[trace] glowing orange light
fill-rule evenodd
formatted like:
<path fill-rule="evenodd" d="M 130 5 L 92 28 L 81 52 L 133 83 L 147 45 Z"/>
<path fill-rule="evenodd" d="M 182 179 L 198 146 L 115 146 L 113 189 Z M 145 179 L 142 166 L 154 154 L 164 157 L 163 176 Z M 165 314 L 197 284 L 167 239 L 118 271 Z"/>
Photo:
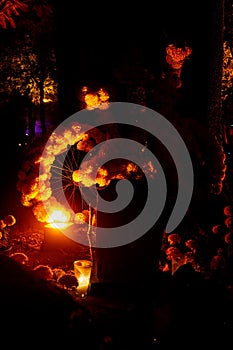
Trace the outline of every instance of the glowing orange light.
<path fill-rule="evenodd" d="M 185 60 L 192 52 L 192 48 L 190 47 L 185 46 L 184 48 L 177 47 L 173 44 L 169 44 L 166 49 L 166 55 L 167 53 L 166 59 L 167 63 L 172 66 L 173 69 L 181 69 Z"/>
<path fill-rule="evenodd" d="M 68 220 L 70 220 L 70 215 L 67 213 L 59 209 L 54 209 L 50 214 L 47 220 L 48 224 L 44 227 L 61 228 L 65 228 L 71 225 L 72 223 Z"/>
<path fill-rule="evenodd" d="M 97 108 L 102 109 L 107 109 L 108 107 L 109 102 L 108 102 L 110 97 L 108 91 L 103 88 L 102 87 L 95 91 L 90 91 L 90 89 L 86 86 L 84 86 L 81 88 L 80 101 L 84 102 L 84 108 L 89 109 L 93 109 Z"/>
<path fill-rule="evenodd" d="M 89 109 L 93 109 L 97 107 L 98 107 L 99 103 L 99 98 L 97 94 L 88 93 L 90 94 L 86 94 L 84 99 L 86 104 L 86 108 Z"/>
<path fill-rule="evenodd" d="M 76 171 L 73 171 L 72 175 L 72 179 L 75 184 L 78 184 L 79 180 L 79 175 L 78 177 L 79 170 L 74 170 Z"/>
<path fill-rule="evenodd" d="M 41 162 L 42 157 L 39 157 L 35 162 L 35 164 L 37 164 Z"/>
<path fill-rule="evenodd" d="M 77 224 L 83 224 L 89 221 L 88 220 L 88 219 L 84 213 L 80 212 L 78 213 L 76 213 L 74 218 L 74 222 Z"/>

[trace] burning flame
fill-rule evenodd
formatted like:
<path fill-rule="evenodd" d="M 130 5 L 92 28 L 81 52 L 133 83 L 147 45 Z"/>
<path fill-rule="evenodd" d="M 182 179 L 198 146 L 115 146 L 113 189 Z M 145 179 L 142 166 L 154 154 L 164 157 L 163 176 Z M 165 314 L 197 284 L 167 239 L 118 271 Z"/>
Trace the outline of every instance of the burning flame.
<path fill-rule="evenodd" d="M 170 65 L 173 70 L 174 74 L 178 79 L 177 86 L 177 88 L 180 88 L 182 84 L 181 80 L 180 80 L 182 68 L 184 63 L 186 59 L 188 59 L 192 52 L 192 48 L 187 46 L 183 48 L 179 47 L 177 47 L 173 44 L 169 44 L 166 48 L 166 62 Z"/>
<path fill-rule="evenodd" d="M 61 228 L 65 228 L 67 227 L 72 224 L 69 222 L 70 218 L 70 214 L 69 213 L 64 211 L 65 210 L 52 209 L 52 211 L 48 218 L 48 225 L 46 225 L 46 227 Z"/>
<path fill-rule="evenodd" d="M 185 60 L 189 56 L 190 56 L 192 52 L 192 48 L 187 46 L 186 46 L 183 48 L 177 47 L 173 44 L 169 44 L 166 49 L 166 60 L 168 64 L 172 66 L 172 68 L 177 70 L 181 70 Z"/>
<path fill-rule="evenodd" d="M 101 87 L 99 90 L 95 91 L 90 91 L 90 90 L 87 86 L 83 86 L 81 90 L 81 94 L 80 99 L 82 103 L 83 101 L 84 106 L 83 107 L 90 110 L 93 109 L 97 108 L 102 109 L 107 109 L 109 105 L 109 97 L 110 99 L 109 93 L 105 89 Z"/>
<path fill-rule="evenodd" d="M 74 192 L 80 184 L 86 187 L 96 186 L 100 189 L 107 187 L 113 179 L 139 179 L 143 176 L 143 172 L 149 172 L 152 177 L 156 174 L 155 166 L 149 161 L 141 170 L 137 165 L 130 161 L 116 158 L 113 153 L 117 150 L 112 149 L 112 161 L 110 161 L 99 168 L 97 174 L 94 173 L 95 164 L 99 164 L 108 147 L 104 141 L 119 134 L 115 126 L 109 126 L 106 133 L 97 128 L 83 126 L 77 123 L 64 130 L 59 134 L 53 131 L 44 149 L 44 145 L 35 148 L 35 153 L 31 152 L 28 159 L 27 159 L 18 173 L 17 189 L 22 193 L 21 197 L 21 201 L 24 206 L 32 207 L 33 214 L 39 222 L 45 223 L 46 227 L 65 228 L 73 224 L 80 224 L 87 223 L 93 226 L 97 226 L 97 215 L 94 210 L 83 210 L 75 213 L 72 208 L 67 209 L 67 207 L 58 201 L 51 187 L 52 174 L 51 169 L 53 168 L 58 175 L 63 176 L 64 164 L 61 162 L 59 170 L 59 165 L 55 166 L 56 157 L 64 154 L 68 155 L 67 150 L 68 145 L 72 145 L 76 152 L 80 151 L 84 152 L 88 152 L 99 143 L 103 143 L 98 153 L 93 154 L 91 158 L 82 162 L 82 171 L 78 169 L 78 159 L 69 162 L 67 171 L 69 184 Z M 109 94 L 104 88 L 100 88 L 97 92 L 89 91 L 89 87 L 83 87 L 81 93 L 81 99 L 85 104 L 86 108 L 107 108 L 109 101 Z M 76 162 L 77 168 L 74 167 Z"/>
<path fill-rule="evenodd" d="M 34 161 L 26 161 L 19 172 L 17 186 L 18 190 L 22 192 L 21 201 L 24 206 L 31 206 L 33 213 L 39 222 L 46 223 L 47 227 L 64 228 L 74 223 L 91 222 L 92 226 L 96 224 L 96 218 L 90 218 L 85 210 L 81 212 L 74 213 L 71 208 L 69 210 L 57 200 L 53 195 L 50 182 L 51 178 L 51 167 L 55 158 L 54 149 L 60 154 L 64 149 L 67 144 L 67 129 L 64 132 L 64 139 L 61 135 L 53 140 L 54 144 L 59 146 L 54 148 L 49 145 L 47 149 L 47 155 L 39 158 L 37 156 Z M 74 188 L 81 185 L 87 187 L 96 186 L 100 189 L 107 187 L 113 179 L 125 179 L 129 178 L 136 179 L 140 179 L 145 171 L 152 177 L 156 176 L 156 170 L 153 164 L 149 161 L 144 165 L 142 170 L 134 163 L 128 160 L 120 159 L 113 159 L 106 164 L 99 168 L 96 176 L 93 170 L 95 162 L 98 162 L 104 152 L 104 147 L 99 153 L 82 163 L 82 170 L 76 169 L 71 171 L 71 181 Z M 74 137 L 70 134 L 74 140 L 80 139 L 81 132 Z M 43 171 L 38 175 L 40 165 Z"/>

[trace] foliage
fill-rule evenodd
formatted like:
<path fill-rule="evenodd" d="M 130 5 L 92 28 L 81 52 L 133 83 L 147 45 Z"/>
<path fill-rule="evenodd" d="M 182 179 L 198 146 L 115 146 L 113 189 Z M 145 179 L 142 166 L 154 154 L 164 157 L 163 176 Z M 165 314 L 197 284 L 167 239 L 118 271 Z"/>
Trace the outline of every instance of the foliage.
<path fill-rule="evenodd" d="M 25 11 L 23 16 L 19 16 L 17 23 L 13 22 L 13 12 L 8 11 L 7 14 L 12 25 L 7 27 L 4 25 L 1 29 L 8 29 L 0 31 L 1 39 L 0 61 L 1 71 L 1 75 L 0 92 L 6 102 L 17 96 L 25 103 L 26 112 L 29 126 L 29 133 L 32 138 L 35 134 L 35 125 L 36 119 L 35 112 L 38 111 L 42 133 L 46 131 L 46 124 L 45 119 L 46 109 L 44 105 L 45 102 L 56 102 L 57 96 L 56 63 L 53 38 L 53 13 L 50 1 L 44 0 L 27 0 L 27 8 L 23 7 Z M 6 1 L 2 1 L 0 8 L 0 16 L 4 14 Z M 9 0 L 7 3 L 10 8 L 17 3 L 19 7 L 20 1 Z M 33 108 L 37 106 L 40 108 Z"/>
<path fill-rule="evenodd" d="M 18 40 L 16 48 L 8 48 L 2 58 L 0 63 L 1 69 L 1 75 L 0 92 L 6 92 L 10 95 L 19 94 L 28 97 L 33 104 L 38 105 L 40 101 L 40 84 L 43 83 L 45 101 L 55 101 L 57 92 L 57 84 L 52 74 L 55 69 L 55 56 L 52 50 L 49 55 L 48 53 L 46 61 L 42 62 L 39 60 L 38 56 L 33 49 L 30 37 L 27 34 L 24 41 Z"/>
<path fill-rule="evenodd" d="M 199 272 L 206 278 L 215 278 L 216 280 L 227 284 L 232 282 L 233 243 L 233 225 L 232 208 L 230 205 L 226 205 L 223 209 L 222 221 L 209 223 L 209 227 L 205 230 L 201 229 L 197 223 L 193 222 L 189 216 L 187 222 L 179 227 L 176 232 L 168 234 L 165 231 L 161 250 L 160 269 L 165 272 L 170 272 L 173 276 L 179 268 L 183 265 L 190 263 L 195 271 Z"/>

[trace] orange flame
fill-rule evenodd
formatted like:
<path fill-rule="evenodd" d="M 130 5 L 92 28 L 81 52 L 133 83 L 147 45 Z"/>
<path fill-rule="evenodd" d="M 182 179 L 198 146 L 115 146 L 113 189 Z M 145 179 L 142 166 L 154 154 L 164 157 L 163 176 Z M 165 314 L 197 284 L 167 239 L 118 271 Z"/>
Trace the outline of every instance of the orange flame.
<path fill-rule="evenodd" d="M 173 44 L 169 44 L 166 48 L 166 61 L 168 65 L 172 68 L 174 75 L 177 79 L 177 84 L 176 88 L 180 88 L 182 85 L 181 78 L 180 80 L 182 68 L 185 61 L 186 60 L 188 59 L 192 52 L 192 48 L 187 46 L 183 48 L 179 47 L 177 47 Z"/>
<path fill-rule="evenodd" d="M 192 48 L 187 46 L 184 48 L 177 47 L 173 44 L 169 44 L 166 49 L 166 55 L 167 53 L 166 59 L 167 63 L 172 66 L 173 70 L 174 69 L 180 70 L 182 67 L 186 58 L 191 55 L 192 51 Z"/>
<path fill-rule="evenodd" d="M 68 220 L 70 220 L 70 214 L 61 209 L 52 209 L 47 220 L 48 224 L 44 227 L 61 228 L 65 228 L 71 225 L 72 223 Z"/>
<path fill-rule="evenodd" d="M 88 87 L 87 86 L 83 86 L 81 90 L 81 94 L 80 99 L 83 103 L 84 101 L 85 107 L 83 108 L 89 109 L 93 109 L 97 108 L 102 109 L 107 109 L 109 105 L 109 98 L 110 98 L 109 94 L 105 89 L 101 87 L 98 91 L 90 91 Z"/>

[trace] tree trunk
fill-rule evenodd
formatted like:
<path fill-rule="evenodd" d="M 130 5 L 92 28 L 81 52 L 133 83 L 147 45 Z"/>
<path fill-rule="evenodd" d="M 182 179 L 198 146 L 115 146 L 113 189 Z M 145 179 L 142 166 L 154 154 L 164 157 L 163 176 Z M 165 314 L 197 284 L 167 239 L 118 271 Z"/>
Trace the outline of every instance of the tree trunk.
<path fill-rule="evenodd" d="M 27 109 L 28 117 L 28 124 L 29 136 L 31 140 L 33 140 L 35 136 L 35 128 L 36 120 L 33 113 L 33 107 L 32 102 L 29 102 L 28 105 L 28 111 Z"/>
<path fill-rule="evenodd" d="M 44 97 L 44 79 L 42 78 L 41 77 L 39 85 L 40 95 L 40 106 L 39 110 L 40 116 L 40 121 L 42 134 L 45 134 L 46 132 L 45 118 L 45 114 Z"/>
<path fill-rule="evenodd" d="M 208 118 L 210 130 L 216 138 L 219 143 L 222 143 L 223 139 L 223 131 L 222 108 L 222 100 L 221 96 L 222 80 L 223 49 L 224 35 L 224 0 L 214 0 L 212 6 L 213 8 L 212 23 L 210 23 L 212 29 L 209 42 L 210 42 L 210 53 L 209 55 L 210 59 L 209 64 L 208 99 Z"/>
<path fill-rule="evenodd" d="M 214 0 L 212 4 L 211 12 L 212 14 L 210 26 L 211 29 L 209 41 L 209 66 L 208 87 L 207 116 L 210 133 L 215 138 L 217 147 L 216 154 L 216 158 L 213 162 L 211 170 L 212 180 L 211 189 L 212 193 L 217 194 L 222 193 L 223 183 L 225 176 L 225 169 L 224 134 L 224 125 L 222 107 L 222 78 L 223 56 L 224 30 L 224 0 Z M 219 169 L 217 169 L 215 164 L 220 162 Z"/>

